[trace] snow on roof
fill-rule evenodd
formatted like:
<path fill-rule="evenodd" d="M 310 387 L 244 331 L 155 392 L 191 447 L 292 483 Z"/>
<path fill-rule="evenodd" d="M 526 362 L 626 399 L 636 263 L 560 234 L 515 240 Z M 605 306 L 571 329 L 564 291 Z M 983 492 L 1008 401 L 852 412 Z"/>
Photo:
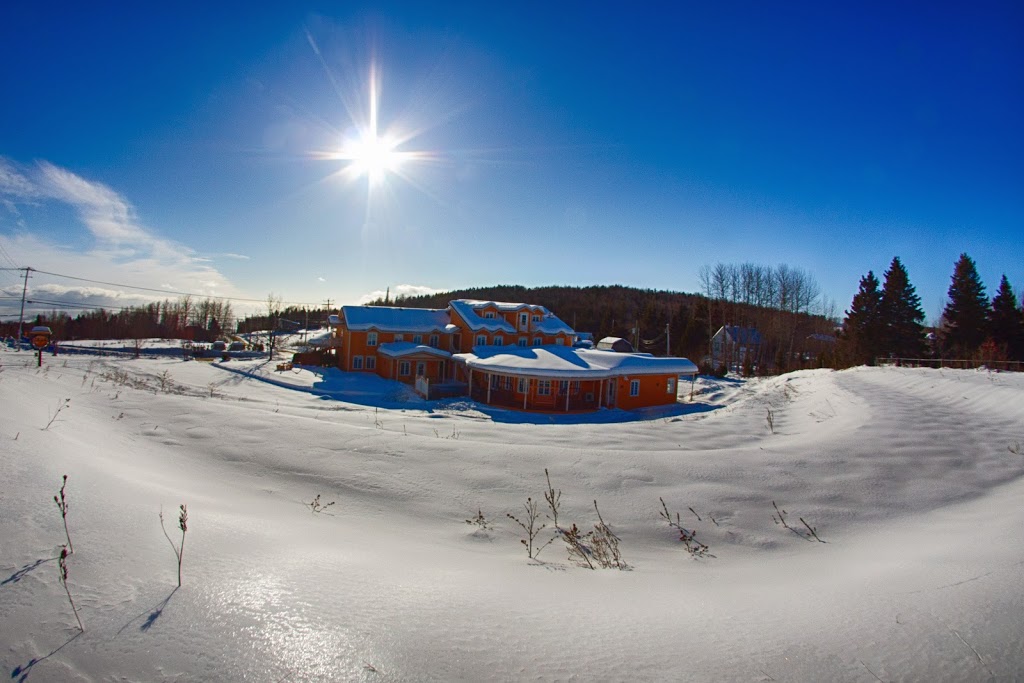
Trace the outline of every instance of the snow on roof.
<path fill-rule="evenodd" d="M 573 334 L 573 329 L 543 306 L 531 304 L 462 299 L 449 302 L 450 307 L 458 313 L 473 331 L 484 330 L 495 332 L 500 331 L 513 334 L 517 332 L 516 328 L 501 318 L 483 318 L 477 311 L 492 307 L 501 312 L 529 311 L 533 315 L 539 315 L 541 319 L 531 330 L 548 334 L 555 334 L 562 333 Z"/>
<path fill-rule="evenodd" d="M 348 329 L 361 331 L 372 329 L 391 332 L 424 332 L 443 331 L 449 323 L 449 317 L 446 309 L 429 309 L 371 306 L 342 306 L 342 314 Z"/>
<path fill-rule="evenodd" d="M 672 357 L 656 357 L 645 354 L 630 354 L 599 350 L 576 348 L 557 345 L 534 347 L 475 347 L 472 353 L 455 354 L 453 358 L 471 368 L 512 375 L 526 375 L 540 377 L 574 379 L 602 379 L 620 376 L 661 374 L 694 375 L 698 372 L 697 366 L 688 359 Z"/>
<path fill-rule="evenodd" d="M 449 352 L 426 345 L 402 341 L 404 342 L 392 342 L 381 344 L 378 348 L 378 353 L 390 357 L 396 358 L 421 353 L 438 356 L 444 358 L 450 358 L 451 354 Z"/>

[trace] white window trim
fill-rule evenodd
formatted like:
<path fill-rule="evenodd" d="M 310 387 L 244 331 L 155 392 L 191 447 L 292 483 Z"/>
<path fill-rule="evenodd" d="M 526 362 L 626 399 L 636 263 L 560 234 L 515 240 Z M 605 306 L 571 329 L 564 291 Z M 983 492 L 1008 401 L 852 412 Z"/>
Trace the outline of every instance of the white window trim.
<path fill-rule="evenodd" d="M 670 395 L 676 393 L 676 378 L 668 378 L 666 386 L 666 393 Z"/>
<path fill-rule="evenodd" d="M 539 380 L 538 383 L 537 394 L 543 396 L 549 396 L 551 393 L 551 380 Z"/>
<path fill-rule="evenodd" d="M 371 355 L 365 356 L 364 364 L 364 368 L 368 370 L 376 370 L 376 357 Z"/>
<path fill-rule="evenodd" d="M 429 337 L 429 345 L 432 347 L 437 348 L 439 344 L 439 335 L 434 334 Z"/>
<path fill-rule="evenodd" d="M 422 344 L 422 335 L 414 335 L 413 340 L 412 340 L 414 344 Z"/>
<path fill-rule="evenodd" d="M 534 347 L 541 346 L 543 342 L 543 341 L 542 337 L 534 337 L 533 340 L 533 344 L 532 344 Z"/>
<path fill-rule="evenodd" d="M 410 361 L 399 361 L 399 376 L 409 376 L 410 372 Z"/>
<path fill-rule="evenodd" d="M 630 397 L 635 397 L 639 396 L 640 386 L 640 380 L 630 380 Z"/>
<path fill-rule="evenodd" d="M 484 346 L 487 344 L 486 335 L 477 335 L 475 339 L 475 346 Z"/>
<path fill-rule="evenodd" d="M 528 339 L 525 337 L 519 337 L 517 341 L 517 345 L 520 347 L 528 347 Z"/>
<path fill-rule="evenodd" d="M 503 346 L 504 340 L 502 336 L 499 335 L 494 337 L 493 342 L 492 342 L 494 346 Z"/>
<path fill-rule="evenodd" d="M 363 370 L 363 356 L 352 356 L 352 370 Z"/>
<path fill-rule="evenodd" d="M 527 388 L 526 379 L 522 377 L 519 377 L 517 383 L 517 393 L 525 393 Z"/>
<path fill-rule="evenodd" d="M 378 332 L 372 331 L 367 333 L 367 340 L 366 345 L 370 347 L 375 347 L 378 343 Z"/>

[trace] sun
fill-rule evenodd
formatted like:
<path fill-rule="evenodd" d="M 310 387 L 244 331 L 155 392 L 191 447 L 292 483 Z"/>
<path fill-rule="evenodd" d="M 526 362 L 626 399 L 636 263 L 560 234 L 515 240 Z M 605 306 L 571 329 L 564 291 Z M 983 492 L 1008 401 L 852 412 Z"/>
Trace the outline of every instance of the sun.
<path fill-rule="evenodd" d="M 350 171 L 358 177 L 364 175 L 373 183 L 379 182 L 384 179 L 386 173 L 398 171 L 405 156 L 396 150 L 397 142 L 388 136 L 378 136 L 373 130 L 367 130 L 358 139 L 346 141 L 343 145 L 340 157 L 350 160 Z"/>

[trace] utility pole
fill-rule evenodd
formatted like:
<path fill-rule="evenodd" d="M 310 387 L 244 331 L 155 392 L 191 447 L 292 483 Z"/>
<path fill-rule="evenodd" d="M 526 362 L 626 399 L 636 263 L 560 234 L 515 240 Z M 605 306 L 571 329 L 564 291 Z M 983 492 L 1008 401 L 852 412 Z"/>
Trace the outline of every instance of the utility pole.
<path fill-rule="evenodd" d="M 21 341 L 23 330 L 24 312 L 27 290 L 27 282 L 30 276 L 30 271 L 33 270 L 29 267 L 25 267 L 23 291 L 21 302 L 21 309 L 19 321 L 18 335 L 16 343 L 16 348 L 20 353 L 21 347 Z"/>
<path fill-rule="evenodd" d="M 671 356 L 670 345 L 670 324 L 666 322 L 665 332 L 666 330 L 666 356 Z"/>

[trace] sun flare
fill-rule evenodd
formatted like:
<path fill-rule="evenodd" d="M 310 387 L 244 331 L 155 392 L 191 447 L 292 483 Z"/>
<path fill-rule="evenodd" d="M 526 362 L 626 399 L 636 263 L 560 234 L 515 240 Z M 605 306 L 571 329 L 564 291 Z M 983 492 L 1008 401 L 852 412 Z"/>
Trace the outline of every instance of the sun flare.
<path fill-rule="evenodd" d="M 360 139 L 349 141 L 343 146 L 342 156 L 350 160 L 352 172 L 358 176 L 366 175 L 373 182 L 381 180 L 387 172 L 394 172 L 398 170 L 404 156 L 395 150 L 397 143 L 392 139 L 386 136 L 377 136 L 368 130 Z"/>

